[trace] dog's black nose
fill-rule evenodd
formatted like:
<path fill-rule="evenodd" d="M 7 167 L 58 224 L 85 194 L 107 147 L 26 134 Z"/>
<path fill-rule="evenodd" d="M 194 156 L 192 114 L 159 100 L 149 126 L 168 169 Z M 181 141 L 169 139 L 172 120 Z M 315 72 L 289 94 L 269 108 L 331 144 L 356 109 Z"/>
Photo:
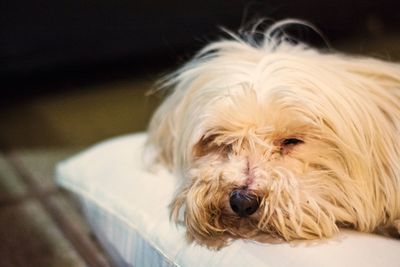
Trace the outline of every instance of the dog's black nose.
<path fill-rule="evenodd" d="M 259 200 L 257 196 L 249 192 L 245 189 L 236 189 L 231 192 L 230 197 L 230 205 L 232 209 L 235 213 L 241 217 L 246 217 L 252 214 L 258 209 L 259 205 Z"/>

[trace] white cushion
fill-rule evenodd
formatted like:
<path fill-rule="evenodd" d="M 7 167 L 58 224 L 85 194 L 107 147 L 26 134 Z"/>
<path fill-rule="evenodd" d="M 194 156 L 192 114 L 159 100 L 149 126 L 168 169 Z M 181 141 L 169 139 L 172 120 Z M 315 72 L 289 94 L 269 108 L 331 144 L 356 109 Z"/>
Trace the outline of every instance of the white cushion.
<path fill-rule="evenodd" d="M 75 193 L 79 198 L 88 221 L 95 233 L 119 266 L 187 266 L 191 267 L 202 266 L 227 266 L 231 267 L 256 266 L 287 267 L 300 266 L 360 266 L 364 267 L 373 266 L 400 266 L 400 241 L 376 235 L 345 231 L 333 239 L 322 241 L 275 244 L 263 244 L 250 241 L 238 240 L 219 251 L 213 251 L 195 244 L 188 245 L 184 237 L 184 228 L 169 222 L 168 205 L 172 197 L 176 178 L 172 177 L 166 170 L 161 170 L 156 174 L 147 172 L 143 167 L 141 155 L 146 137 L 143 133 L 116 138 L 102 143 L 60 163 L 57 168 L 57 180 L 60 185 Z"/>

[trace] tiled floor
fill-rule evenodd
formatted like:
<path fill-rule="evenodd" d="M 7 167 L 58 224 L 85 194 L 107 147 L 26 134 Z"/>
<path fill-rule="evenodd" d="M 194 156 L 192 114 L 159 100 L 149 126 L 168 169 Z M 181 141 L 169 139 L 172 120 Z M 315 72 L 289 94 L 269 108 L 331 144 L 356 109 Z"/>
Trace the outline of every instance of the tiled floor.
<path fill-rule="evenodd" d="M 57 161 L 70 155 L 72 151 L 49 150 L 45 152 L 35 151 L 31 153 L 17 152 L 6 153 L 0 156 L 0 241 L 0 267 L 29 266 L 109 266 L 109 261 L 98 246 L 91 236 L 88 229 L 77 211 L 77 207 L 67 194 L 56 187 L 53 180 L 53 166 Z"/>

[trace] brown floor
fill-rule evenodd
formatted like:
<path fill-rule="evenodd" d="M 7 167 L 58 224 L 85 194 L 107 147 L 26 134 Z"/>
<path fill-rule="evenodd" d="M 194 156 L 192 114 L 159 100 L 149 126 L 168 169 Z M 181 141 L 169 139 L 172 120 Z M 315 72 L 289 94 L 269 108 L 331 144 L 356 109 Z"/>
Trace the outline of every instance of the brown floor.
<path fill-rule="evenodd" d="M 84 86 L 33 97 L 10 106 L 0 108 L 0 241 L 0 267 L 21 266 L 37 267 L 48 266 L 109 266 L 109 261 L 93 238 L 79 213 L 79 209 L 66 193 L 56 187 L 53 180 L 53 171 L 55 163 L 83 148 L 110 137 L 145 130 L 150 115 L 161 99 L 154 97 L 145 97 L 145 93 L 152 88 L 152 79 L 142 80 L 134 79 L 109 82 L 100 85 Z M 342 50 L 373 55 L 387 59 L 400 59 L 400 38 L 396 33 L 383 37 L 378 35 L 373 38 L 349 41 L 335 46 Z"/>
<path fill-rule="evenodd" d="M 92 237 L 89 231 L 78 212 L 78 208 L 66 193 L 57 188 L 53 181 L 53 165 L 74 151 L 68 150 L 47 150 L 45 151 L 14 151 L 0 154 L 0 241 L 0 266 L 8 267 L 25 266 L 109 266 L 109 261 Z"/>

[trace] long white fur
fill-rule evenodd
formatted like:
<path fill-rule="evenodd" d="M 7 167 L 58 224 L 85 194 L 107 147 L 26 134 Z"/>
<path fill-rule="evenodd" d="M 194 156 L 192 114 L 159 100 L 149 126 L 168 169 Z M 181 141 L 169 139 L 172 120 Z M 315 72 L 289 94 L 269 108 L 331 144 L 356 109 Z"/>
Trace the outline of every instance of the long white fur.
<path fill-rule="evenodd" d="M 286 240 L 328 237 L 336 233 L 341 225 L 349 226 L 361 231 L 370 232 L 398 224 L 400 211 L 400 65 L 382 60 L 318 51 L 300 43 L 291 42 L 274 35 L 270 29 L 262 42 L 256 45 L 237 36 L 209 44 L 193 60 L 169 77 L 165 85 L 173 91 L 155 113 L 150 125 L 147 151 L 152 155 L 151 162 L 164 164 L 179 177 L 181 184 L 171 208 L 175 217 L 184 208 L 186 224 L 190 238 L 210 246 L 222 246 L 231 238 L 254 238 L 262 233 L 277 236 Z M 247 163 L 251 165 L 252 189 L 263 198 L 258 212 L 248 220 L 237 218 L 230 211 L 227 196 L 232 188 L 239 187 L 248 180 L 249 173 L 242 172 Z M 305 143 L 283 154 L 279 140 L 293 136 L 301 138 Z M 217 150 L 197 157 L 195 151 L 207 137 L 213 137 L 212 141 Z M 229 147 L 229 152 L 219 152 L 225 147 Z"/>

